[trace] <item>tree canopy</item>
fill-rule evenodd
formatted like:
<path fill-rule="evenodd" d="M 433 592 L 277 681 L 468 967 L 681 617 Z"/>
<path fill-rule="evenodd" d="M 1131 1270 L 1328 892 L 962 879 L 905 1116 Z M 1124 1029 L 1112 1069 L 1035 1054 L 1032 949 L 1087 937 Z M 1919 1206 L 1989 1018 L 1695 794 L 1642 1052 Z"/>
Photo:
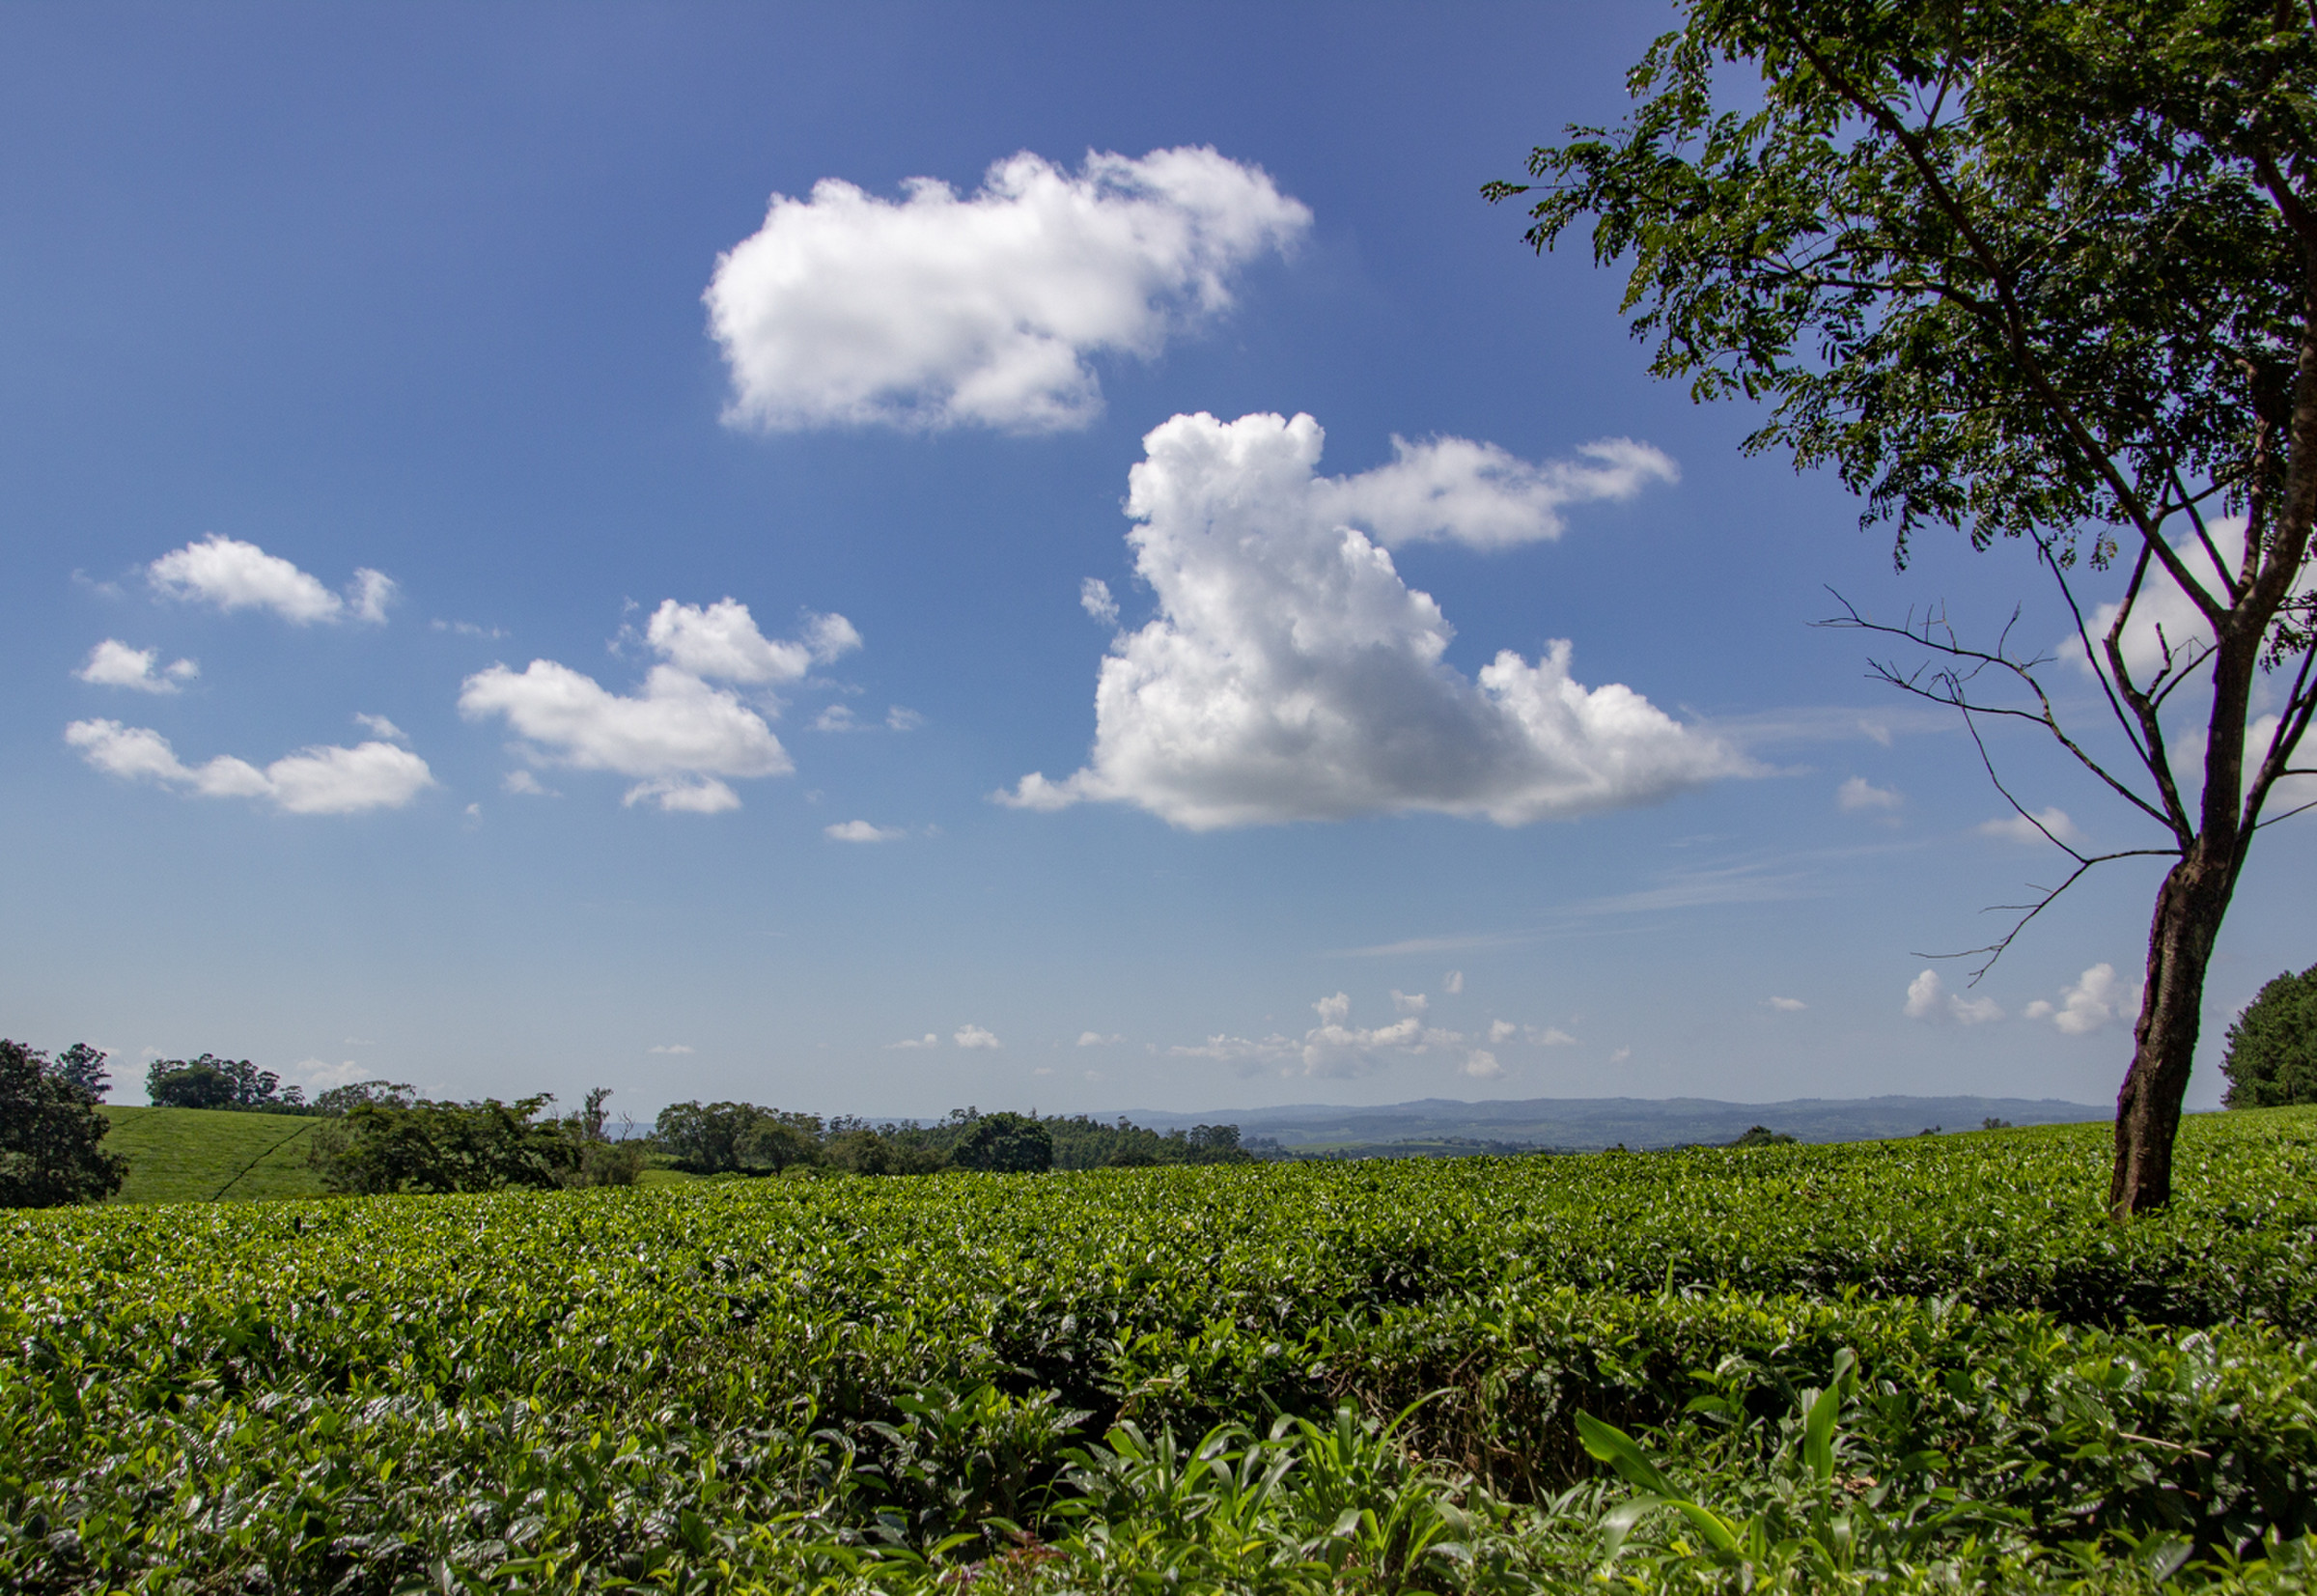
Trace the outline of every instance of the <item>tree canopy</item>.
<path fill-rule="evenodd" d="M 2224 1097 L 2225 1106 L 2236 1108 L 2317 1104 L 2317 965 L 2297 974 L 2285 972 L 2267 983 L 2228 1028 L 2221 1069 L 2230 1083 Z"/>
<path fill-rule="evenodd" d="M 78 1044 L 54 1060 L 20 1043 L 0 1038 L 0 1207 L 47 1207 L 100 1199 L 117 1192 L 127 1175 L 127 1161 L 100 1147 L 110 1124 L 97 1106 L 105 1086 L 104 1053 Z"/>

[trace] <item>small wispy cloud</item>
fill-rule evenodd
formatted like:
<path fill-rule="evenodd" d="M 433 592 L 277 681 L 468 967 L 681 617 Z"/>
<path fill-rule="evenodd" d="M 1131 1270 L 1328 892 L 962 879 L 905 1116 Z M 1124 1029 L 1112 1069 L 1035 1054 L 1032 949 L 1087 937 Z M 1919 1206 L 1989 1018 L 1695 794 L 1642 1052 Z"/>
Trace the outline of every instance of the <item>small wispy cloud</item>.
<path fill-rule="evenodd" d="M 1774 995 L 1765 999 L 1766 1005 L 1781 1012 L 1802 1012 L 1809 1006 L 1801 1000 L 1790 997 Z"/>
<path fill-rule="evenodd" d="M 648 1053 L 657 1055 L 685 1055 L 695 1053 L 695 1049 L 691 1046 L 679 1043 L 654 1045 L 647 1050 Z"/>

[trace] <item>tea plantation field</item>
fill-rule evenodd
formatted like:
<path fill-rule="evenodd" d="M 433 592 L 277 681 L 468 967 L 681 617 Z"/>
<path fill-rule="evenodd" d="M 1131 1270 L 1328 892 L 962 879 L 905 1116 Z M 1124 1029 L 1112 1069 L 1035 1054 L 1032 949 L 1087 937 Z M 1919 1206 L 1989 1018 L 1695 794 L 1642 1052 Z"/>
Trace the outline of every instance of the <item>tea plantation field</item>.
<path fill-rule="evenodd" d="M 2185 1129 L 2176 1208 L 2121 1229 L 2105 1221 L 2106 1129 L 2069 1127 L 1832 1147 L 907 1179 L 785 1178 L 640 1190 L 103 1208 L 0 1217 L 0 1587 L 26 1591 L 896 1590 L 2115 1590 L 2317 1588 L 2317 1111 L 2202 1116 Z"/>

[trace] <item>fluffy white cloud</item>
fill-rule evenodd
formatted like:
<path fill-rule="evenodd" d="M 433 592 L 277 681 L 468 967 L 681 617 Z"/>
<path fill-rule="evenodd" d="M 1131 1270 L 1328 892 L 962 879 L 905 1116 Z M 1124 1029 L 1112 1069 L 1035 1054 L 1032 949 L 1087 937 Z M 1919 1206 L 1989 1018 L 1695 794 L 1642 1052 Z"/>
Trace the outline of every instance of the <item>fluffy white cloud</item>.
<path fill-rule="evenodd" d="M 1103 626 L 1115 626 L 1119 616 L 1119 607 L 1106 582 L 1099 578 L 1087 577 L 1081 582 L 1080 604 L 1088 616 Z"/>
<path fill-rule="evenodd" d="M 386 716 L 358 712 L 351 717 L 354 723 L 369 731 L 377 738 L 397 742 L 408 742 L 407 735 Z"/>
<path fill-rule="evenodd" d="M 268 554 L 258 546 L 214 534 L 160 557 L 148 568 L 149 580 L 163 595 L 184 601 L 209 602 L 226 611 L 249 608 L 268 609 L 299 625 L 349 619 L 380 624 L 397 585 L 377 570 L 358 569 L 343 597 L 287 559 Z"/>
<path fill-rule="evenodd" d="M 94 685 L 119 686 L 159 694 L 178 693 L 183 682 L 199 677 L 199 666 L 190 658 L 181 658 L 157 671 L 158 650 L 136 650 L 124 643 L 108 638 L 98 644 L 83 666 L 74 674 L 78 680 Z"/>
<path fill-rule="evenodd" d="M 1838 808 L 1845 813 L 1895 811 L 1903 805 L 1903 797 L 1896 790 L 1877 788 L 1860 776 L 1853 775 L 1838 787 L 1836 798 Z"/>
<path fill-rule="evenodd" d="M 1781 1012 L 1801 1012 L 1806 1010 L 1808 1005 L 1801 1000 L 1784 996 L 1773 995 L 1766 1000 L 1767 1005 Z"/>
<path fill-rule="evenodd" d="M 460 712 L 472 720 L 503 714 L 533 759 L 544 764 L 648 777 L 628 794 L 628 802 L 656 798 L 664 810 L 696 807 L 716 790 L 731 798 L 731 790 L 713 777 L 762 777 L 788 772 L 793 763 L 761 716 L 733 694 L 671 665 L 653 666 L 638 695 L 612 694 L 591 678 L 551 660 L 534 659 L 521 674 L 497 664 L 465 679 L 459 701 Z"/>
<path fill-rule="evenodd" d="M 2059 1006 L 2039 998 L 2023 1012 L 2030 1020 L 2051 1019 L 2057 1028 L 2068 1035 L 2086 1035 L 2127 1017 L 2127 1009 L 2137 1005 L 2136 994 L 2120 990 L 2113 966 L 2104 962 L 2084 970 L 2076 983 L 2063 990 Z"/>
<path fill-rule="evenodd" d="M 1443 994 L 1450 995 L 1460 995 L 1464 989 L 1464 976 L 1462 970 L 1450 970 L 1443 976 L 1441 987 Z"/>
<path fill-rule="evenodd" d="M 2053 841 L 2072 846 L 2083 843 L 2086 837 L 2062 809 L 2052 806 L 2030 818 L 2026 815 L 2017 814 L 1985 822 L 1975 828 L 1980 834 L 2025 844 L 2040 845 Z"/>
<path fill-rule="evenodd" d="M 962 1049 L 996 1050 L 1002 1047 L 1000 1040 L 991 1031 L 978 1025 L 967 1023 L 958 1028 L 953 1034 L 953 1042 Z"/>
<path fill-rule="evenodd" d="M 1920 1020 L 1949 1020 L 1968 1025 L 1999 1021 L 2004 1017 L 2002 1009 L 1988 997 L 1968 998 L 1958 994 L 1946 993 L 1941 979 L 1935 970 L 1925 969 L 1909 984 L 1903 1012 L 1907 1018 Z"/>
<path fill-rule="evenodd" d="M 1425 994 L 1405 994 L 1394 988 L 1390 994 L 1396 1013 L 1421 1015 L 1427 1011 L 1429 999 Z"/>
<path fill-rule="evenodd" d="M 646 641 L 671 664 L 692 675 L 753 685 L 801 679 L 815 662 L 827 663 L 862 646 L 859 633 L 843 615 L 807 615 L 801 640 L 769 640 L 761 633 L 747 606 L 728 597 L 706 606 L 685 605 L 673 599 L 665 600 L 647 624 Z"/>
<path fill-rule="evenodd" d="M 887 728 L 895 732 L 906 733 L 919 728 L 925 723 L 925 716 L 919 712 L 901 706 L 889 706 L 885 720 Z"/>
<path fill-rule="evenodd" d="M 774 194 L 762 229 L 720 258 L 703 300 L 733 378 L 727 422 L 771 430 L 870 424 L 936 429 L 971 423 L 1031 433 L 1086 426 L 1101 409 L 1100 383 L 1087 358 L 1100 352 L 1156 357 L 1172 332 L 1230 305 L 1228 278 L 1252 258 L 1287 247 L 1310 226 L 1311 214 L 1258 168 L 1226 159 L 1211 149 L 1177 148 L 1135 158 L 1091 153 L 1075 175 L 1027 152 L 992 165 L 979 190 L 963 199 L 938 180 L 911 179 L 896 203 L 838 180 L 823 180 L 806 200 Z"/>
<path fill-rule="evenodd" d="M 2120 643 L 2128 670 L 2143 686 L 2163 666 L 2168 647 L 2175 667 L 2209 648 L 2213 636 L 2201 612 L 2163 566 L 2152 563 Z M 2081 640 L 2070 635 L 2054 649 L 2087 673 L 2106 673 L 2105 639 L 2121 608 L 2120 602 L 2101 604 L 2086 618 L 2086 630 L 2096 655 L 2086 655 Z M 2225 583 L 2191 525 L 2171 545 L 2183 564 L 2209 592 L 2226 602 Z M 2207 522 L 2212 542 L 2229 572 L 2241 568 L 2247 524 L 2243 517 L 2227 517 Z M 2317 572 L 2305 570 L 2293 588 L 2298 597 L 2317 589 Z"/>
<path fill-rule="evenodd" d="M 916 1050 L 935 1049 L 939 1046 L 939 1039 L 936 1034 L 928 1032 L 920 1038 L 908 1038 L 887 1045 L 887 1050 Z"/>
<path fill-rule="evenodd" d="M 1329 521 L 1358 526 L 1387 547 L 1426 540 L 1449 540 L 1481 548 L 1498 548 L 1559 537 L 1566 528 L 1559 512 L 1565 505 L 1589 501 L 1629 499 L 1653 483 L 1679 481 L 1679 469 L 1671 459 L 1650 445 L 1626 438 L 1605 438 L 1578 446 L 1579 460 L 1531 464 L 1492 444 L 1446 436 L 1414 444 L 1395 435 L 1393 462 L 1355 476 L 1316 481 L 1311 497 L 1319 515 Z"/>
<path fill-rule="evenodd" d="M 1311 1005 L 1321 1022 L 1297 1039 L 1276 1034 L 1258 1040 L 1223 1035 L 1211 1036 L 1203 1045 L 1171 1047 L 1172 1055 L 1208 1058 L 1238 1064 L 1244 1070 L 1274 1066 L 1280 1075 L 1341 1078 L 1355 1077 L 1398 1059 L 1444 1051 L 1464 1053 L 1467 1070 L 1473 1053 L 1462 1032 L 1425 1026 L 1418 1013 L 1409 1013 L 1388 1026 L 1359 1027 L 1349 1024 L 1351 999 L 1341 991 Z"/>
<path fill-rule="evenodd" d="M 1114 1045 L 1123 1041 L 1123 1035 L 1115 1034 L 1106 1036 L 1095 1030 L 1084 1030 L 1077 1039 L 1075 1045 L 1080 1048 Z"/>
<path fill-rule="evenodd" d="M 563 796 L 541 783 L 529 770 L 517 769 L 508 772 L 503 779 L 502 787 L 505 792 L 514 796 L 557 797 Z"/>
<path fill-rule="evenodd" d="M 664 811 L 714 813 L 739 807 L 740 799 L 723 778 L 752 778 L 787 773 L 794 764 L 759 712 L 730 689 L 710 685 L 708 676 L 748 685 L 799 678 L 814 660 L 826 660 L 861 645 L 857 631 L 841 616 L 808 616 L 802 641 L 777 642 L 763 637 L 744 604 L 728 598 L 704 607 L 665 601 L 650 619 L 645 639 L 665 661 L 651 667 L 637 694 L 619 696 L 578 671 L 554 661 L 535 658 L 520 674 L 497 663 L 464 680 L 458 706 L 470 720 L 502 714 L 534 763 L 643 777 L 626 793 L 624 803 L 652 802 Z"/>
<path fill-rule="evenodd" d="M 1176 416 L 1145 436 L 1147 458 L 1131 471 L 1129 545 L 1160 607 L 1148 626 L 1115 639 L 1097 685 L 1097 737 L 1090 766 L 1058 783 L 1034 772 L 998 799 L 1018 807 L 1052 810 L 1085 798 L 1132 802 L 1188 829 L 1418 810 L 1486 816 L 1504 826 L 1652 802 L 1715 777 L 1753 772 L 1755 766 L 1723 741 L 1683 726 L 1622 685 L 1587 689 L 1569 678 L 1570 644 L 1558 640 L 1535 665 L 1506 650 L 1472 681 L 1442 660 L 1452 630 L 1430 595 L 1407 587 L 1384 548 L 1336 518 L 1340 485 L 1315 475 L 1324 434 L 1310 416 L 1250 415 L 1229 424 L 1203 413 Z"/>
<path fill-rule="evenodd" d="M 856 820 L 829 825 L 824 828 L 824 835 L 834 841 L 852 843 L 874 843 L 897 839 L 907 835 L 903 829 L 894 827 L 880 827 L 865 820 Z"/>
<path fill-rule="evenodd" d="M 1513 1022 L 1501 1019 L 1492 1022 L 1488 1035 L 1489 1041 L 1493 1045 L 1502 1045 L 1520 1034 L 1521 1027 Z"/>
<path fill-rule="evenodd" d="M 292 814 L 336 814 L 403 806 L 434 782 L 425 760 L 408 750 L 377 741 L 351 746 L 312 746 L 276 760 L 262 770 L 240 759 L 220 755 L 196 768 L 183 765 L 161 734 L 105 718 L 71 722 L 65 739 L 94 768 L 127 780 L 149 780 L 202 796 L 260 798 Z"/>
<path fill-rule="evenodd" d="M 1461 1068 L 1461 1073 L 1470 1078 L 1478 1079 L 1493 1079 L 1502 1077 L 1504 1072 L 1494 1054 L 1485 1050 L 1475 1049 L 1470 1051 Z"/>

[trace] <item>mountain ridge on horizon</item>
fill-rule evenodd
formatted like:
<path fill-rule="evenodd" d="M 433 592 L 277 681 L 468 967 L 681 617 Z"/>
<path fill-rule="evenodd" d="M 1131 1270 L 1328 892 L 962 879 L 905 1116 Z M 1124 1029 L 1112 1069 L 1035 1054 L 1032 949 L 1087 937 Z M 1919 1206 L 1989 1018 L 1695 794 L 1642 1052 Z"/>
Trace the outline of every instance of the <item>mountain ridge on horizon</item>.
<path fill-rule="evenodd" d="M 1923 1096 L 1886 1094 L 1868 1098 L 1799 1098 L 1754 1103 L 1689 1097 L 1616 1097 L 1466 1100 L 1428 1098 L 1379 1106 L 1307 1104 L 1191 1113 L 1128 1109 L 1092 1117 L 1128 1120 L 1161 1132 L 1202 1124 L 1237 1124 L 1243 1135 L 1269 1137 L 1289 1148 L 1459 1139 L 1587 1151 L 1612 1146 L 1660 1147 L 1699 1142 L 1728 1142 L 1757 1124 L 1812 1142 L 1884 1139 L 1915 1134 L 1924 1130 L 1976 1130 L 1988 1118 L 2027 1125 L 2106 1121 L 2112 1109 L 2057 1099 L 1997 1098 L 1965 1094 Z"/>

